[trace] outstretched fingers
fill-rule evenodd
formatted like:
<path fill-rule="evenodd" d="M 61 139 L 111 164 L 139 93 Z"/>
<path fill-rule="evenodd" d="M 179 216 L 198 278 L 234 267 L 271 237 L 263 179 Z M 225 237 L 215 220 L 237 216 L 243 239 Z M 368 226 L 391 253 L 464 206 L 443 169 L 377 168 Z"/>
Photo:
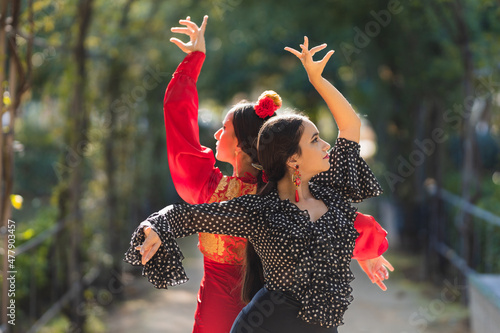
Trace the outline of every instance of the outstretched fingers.
<path fill-rule="evenodd" d="M 379 280 L 377 281 L 376 282 L 377 286 L 378 285 L 381 290 L 386 291 L 387 289 L 386 285 L 380 280 Z"/>
<path fill-rule="evenodd" d="M 175 44 L 182 50 L 183 50 L 187 47 L 187 43 L 182 42 L 182 41 L 177 38 L 170 38 L 170 42 L 174 43 Z"/>
<path fill-rule="evenodd" d="M 204 35 L 208 19 L 208 15 L 206 15 L 203 17 L 203 21 L 201 26 L 200 29 L 201 34 Z"/>
<path fill-rule="evenodd" d="M 303 59 L 306 55 L 307 56 L 312 58 L 318 52 L 326 48 L 328 44 L 324 43 L 322 44 L 314 47 L 309 50 L 309 41 L 307 36 L 304 36 L 304 43 L 299 45 L 301 49 L 301 51 L 299 51 L 290 47 L 285 47 L 285 50 L 293 54 L 299 58 L 299 59 Z M 330 50 L 320 61 L 317 61 L 317 63 L 324 63 L 326 64 L 335 51 L 334 50 Z"/>
<path fill-rule="evenodd" d="M 198 25 L 190 20 L 190 16 L 189 18 L 188 16 L 186 20 L 179 20 L 179 23 L 186 26 L 189 29 L 193 32 L 195 32 L 199 30 L 199 29 Z"/>
<path fill-rule="evenodd" d="M 183 33 L 189 35 L 193 33 L 198 29 L 197 25 L 193 22 L 191 21 L 190 16 L 186 16 L 188 17 L 184 20 L 179 20 L 179 22 L 181 25 L 185 25 L 187 27 L 172 27 L 171 30 L 173 32 L 179 33 Z"/>
<path fill-rule="evenodd" d="M 325 43 L 322 44 L 317 46 L 310 49 L 309 52 L 311 53 L 311 57 L 312 56 L 316 53 L 326 48 L 327 46 L 327 44 Z"/>
<path fill-rule="evenodd" d="M 188 42 L 184 42 L 177 38 L 171 38 L 170 41 L 175 44 L 183 51 L 189 54 L 190 53 L 196 51 L 200 51 L 206 53 L 205 41 L 204 36 L 205 30 L 207 25 L 208 17 L 206 14 L 200 27 L 194 22 L 192 22 L 189 16 L 184 20 L 179 20 L 179 23 L 185 27 L 174 27 L 170 30 L 175 33 L 185 34 L 190 37 Z"/>
<path fill-rule="evenodd" d="M 323 58 L 323 59 L 318 62 L 326 64 L 329 60 L 331 57 L 335 52 L 334 50 L 330 50 Z M 326 45 L 325 46 L 326 48 Z"/>
<path fill-rule="evenodd" d="M 383 260 L 383 265 L 385 265 L 392 273 L 394 270 L 394 269 L 392 265 L 383 257 L 382 256 Z"/>
<path fill-rule="evenodd" d="M 289 52 L 293 54 L 299 58 L 302 56 L 302 53 L 297 50 L 294 49 L 290 47 L 285 47 L 284 49 Z"/>
<path fill-rule="evenodd" d="M 185 27 L 173 27 L 172 26 L 171 31 L 175 33 L 180 33 L 188 35 L 191 35 L 193 32 L 189 29 Z"/>

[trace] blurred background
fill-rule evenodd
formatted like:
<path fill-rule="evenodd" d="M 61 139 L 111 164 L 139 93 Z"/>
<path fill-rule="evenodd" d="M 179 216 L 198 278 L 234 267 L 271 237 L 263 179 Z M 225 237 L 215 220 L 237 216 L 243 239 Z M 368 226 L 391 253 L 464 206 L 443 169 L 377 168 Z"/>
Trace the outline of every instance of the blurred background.
<path fill-rule="evenodd" d="M 188 15 L 199 24 L 204 14 L 210 15 L 206 32 L 207 56 L 198 84 L 200 99 L 200 141 L 215 149 L 213 135 L 230 106 L 242 99 L 255 100 L 263 90 L 273 89 L 283 97 L 285 107 L 305 112 L 312 118 L 327 141 L 334 143 L 337 133 L 333 119 L 296 58 L 282 49 L 286 46 L 297 48 L 307 34 L 313 46 L 325 42 L 336 51 L 323 73 L 345 95 L 363 119 L 361 150 L 385 190 L 383 195 L 360 205 L 359 210 L 373 215 L 389 232 L 390 249 L 386 256 L 396 268 L 386 293 L 377 291 L 360 272 L 354 288 L 356 300 L 348 312 L 343 332 L 498 332 L 500 308 L 500 140 L 500 3 L 492 0 L 332 0 L 314 1 L 294 0 L 255 1 L 232 0 L 4 0 L 0 2 L 0 77 L 2 91 L 1 182 L 2 332 L 136 332 L 148 327 L 148 332 L 190 332 L 202 266 L 195 238 L 182 239 L 190 283 L 161 292 L 147 283 L 138 270 L 122 262 L 132 231 L 149 214 L 179 200 L 171 181 L 167 162 L 162 105 L 165 88 L 184 54 L 169 41 L 171 28 Z M 224 174 L 232 174 L 231 165 L 219 164 Z"/>

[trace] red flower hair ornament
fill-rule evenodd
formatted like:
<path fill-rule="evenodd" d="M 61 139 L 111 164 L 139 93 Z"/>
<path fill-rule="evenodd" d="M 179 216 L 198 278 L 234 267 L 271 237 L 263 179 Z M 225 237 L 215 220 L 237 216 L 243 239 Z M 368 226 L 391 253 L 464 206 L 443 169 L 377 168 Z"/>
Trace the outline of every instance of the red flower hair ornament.
<path fill-rule="evenodd" d="M 279 95 L 273 91 L 269 90 L 262 93 L 259 98 L 257 103 L 254 108 L 256 113 L 260 118 L 264 119 L 273 115 L 274 115 L 275 111 L 279 109 L 282 105 L 282 101 Z"/>

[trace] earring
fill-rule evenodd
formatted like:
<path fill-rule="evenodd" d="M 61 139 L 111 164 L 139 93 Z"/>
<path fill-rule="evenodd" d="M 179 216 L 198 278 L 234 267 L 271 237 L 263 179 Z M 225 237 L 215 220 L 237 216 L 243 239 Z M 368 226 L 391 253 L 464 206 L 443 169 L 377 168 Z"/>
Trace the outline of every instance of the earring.
<path fill-rule="evenodd" d="M 296 186 L 295 197 L 295 201 L 298 202 L 299 202 L 298 188 L 300 186 L 301 182 L 300 173 L 298 169 L 299 169 L 299 166 L 297 165 L 296 164 L 294 173 L 292 176 L 292 180 L 295 186 Z"/>
<path fill-rule="evenodd" d="M 236 152 L 235 163 L 236 172 L 235 173 L 237 178 L 239 178 L 239 171 L 238 160 L 238 156 L 239 152 Z"/>

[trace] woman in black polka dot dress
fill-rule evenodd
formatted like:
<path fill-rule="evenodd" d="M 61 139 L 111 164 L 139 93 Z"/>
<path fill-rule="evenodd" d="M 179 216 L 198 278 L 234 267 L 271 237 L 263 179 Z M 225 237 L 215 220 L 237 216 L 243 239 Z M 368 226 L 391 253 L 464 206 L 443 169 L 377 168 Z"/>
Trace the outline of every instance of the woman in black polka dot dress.
<path fill-rule="evenodd" d="M 144 264 L 144 273 L 156 287 L 163 288 L 183 282 L 185 275 L 181 262 L 182 255 L 174 239 L 200 232 L 224 234 L 248 238 L 262 262 L 264 284 L 234 322 L 231 333 L 248 332 L 337 332 L 337 326 L 341 325 L 344 312 L 352 300 L 350 282 L 354 277 L 349 268 L 358 233 L 353 224 L 357 209 L 351 203 L 382 194 L 382 189 L 366 163 L 359 155 L 360 120 L 347 101 L 321 74 L 333 51 L 329 51 L 321 61 L 313 61 L 312 55 L 325 48 L 325 44 L 309 49 L 306 37 L 301 51 L 285 48 L 301 60 L 312 84 L 325 100 L 339 127 L 339 137 L 333 149 L 320 138 L 316 126 L 304 116 L 296 115 L 277 116 L 266 122 L 260 130 L 258 142 L 258 157 L 267 182 L 257 195 L 247 195 L 225 202 L 197 205 L 179 204 L 171 205 L 148 217 L 133 234 L 130 248 L 126 254 L 126 261 L 135 265 Z M 383 256 L 368 260 L 377 283 L 384 289 L 383 281 L 392 268 Z M 150 228 L 152 236 L 144 243 L 144 228 Z M 147 252 L 156 254 L 147 262 L 140 256 Z"/>

